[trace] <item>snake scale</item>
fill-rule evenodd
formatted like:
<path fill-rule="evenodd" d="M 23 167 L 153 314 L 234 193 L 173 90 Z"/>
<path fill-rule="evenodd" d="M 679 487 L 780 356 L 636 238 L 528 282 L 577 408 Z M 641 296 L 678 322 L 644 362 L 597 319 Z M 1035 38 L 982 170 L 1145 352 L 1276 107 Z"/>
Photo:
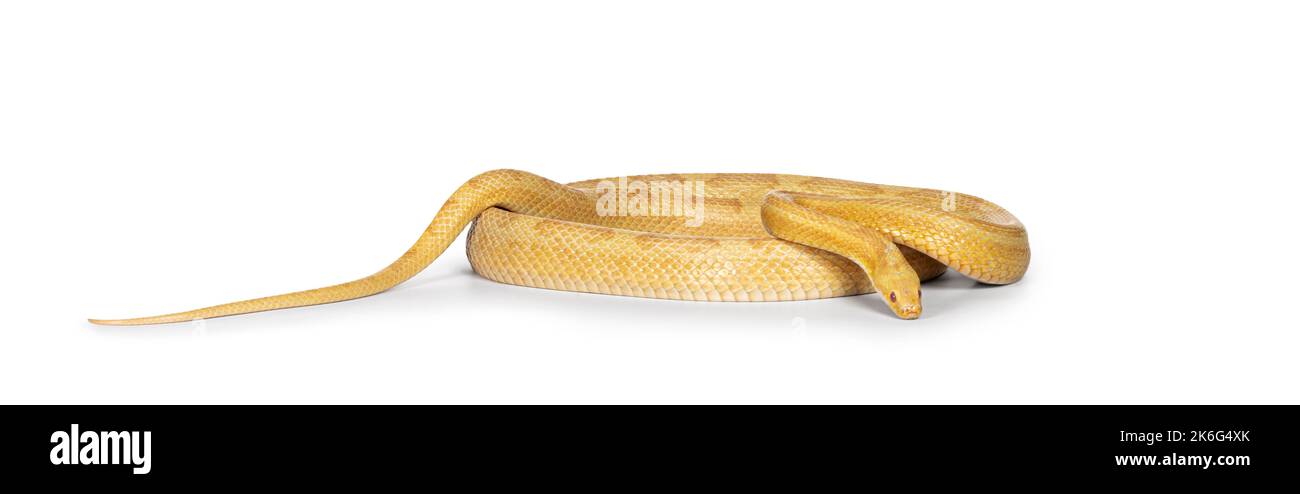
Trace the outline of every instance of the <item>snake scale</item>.
<path fill-rule="evenodd" d="M 921 282 L 941 275 L 949 268 L 985 284 L 1009 284 L 1021 279 L 1031 258 L 1026 229 L 1011 213 L 992 203 L 969 195 L 927 189 L 879 185 L 804 176 L 768 174 L 693 174 L 636 176 L 562 184 L 518 170 L 492 170 L 470 179 L 447 200 L 417 242 L 396 261 L 373 275 L 342 284 L 159 316 L 90 322 L 111 325 L 134 325 L 178 322 L 343 301 L 380 293 L 410 278 L 429 265 L 473 222 L 466 244 L 470 264 L 479 275 L 502 283 L 582 292 L 697 301 L 775 301 L 815 299 L 877 292 L 894 313 L 907 320 L 921 316 Z"/>

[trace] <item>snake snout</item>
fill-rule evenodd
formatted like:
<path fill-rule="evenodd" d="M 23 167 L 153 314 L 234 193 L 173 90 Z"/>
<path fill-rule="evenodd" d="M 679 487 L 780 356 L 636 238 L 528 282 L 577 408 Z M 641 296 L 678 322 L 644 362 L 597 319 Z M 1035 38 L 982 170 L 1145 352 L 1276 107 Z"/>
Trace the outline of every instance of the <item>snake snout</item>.
<path fill-rule="evenodd" d="M 896 310 L 896 314 L 901 318 L 910 320 L 919 318 L 921 314 L 921 306 L 909 304 L 899 306 Z"/>

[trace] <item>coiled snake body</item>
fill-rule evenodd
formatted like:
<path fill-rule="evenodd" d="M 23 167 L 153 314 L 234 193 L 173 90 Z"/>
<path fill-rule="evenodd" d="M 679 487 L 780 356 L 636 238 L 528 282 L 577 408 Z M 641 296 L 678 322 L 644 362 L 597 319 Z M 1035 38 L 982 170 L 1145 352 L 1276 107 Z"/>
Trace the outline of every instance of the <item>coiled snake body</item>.
<path fill-rule="evenodd" d="M 585 292 L 684 300 L 733 301 L 805 300 L 876 292 L 900 318 L 915 319 L 921 314 L 920 282 L 941 275 L 948 267 L 983 283 L 1008 284 L 1022 278 L 1031 256 L 1024 226 L 1006 210 L 976 197 L 928 189 L 888 186 L 792 175 L 749 174 L 654 175 L 561 184 L 522 171 L 495 170 L 473 177 L 450 197 L 415 244 L 396 261 L 375 274 L 343 284 L 159 316 L 116 320 L 90 320 L 98 324 L 124 325 L 169 323 L 349 300 L 382 292 L 414 276 L 437 258 L 470 222 L 474 222 L 466 244 L 472 269 L 488 279 L 510 284 Z M 664 193 L 663 198 L 650 194 L 652 188 Z"/>

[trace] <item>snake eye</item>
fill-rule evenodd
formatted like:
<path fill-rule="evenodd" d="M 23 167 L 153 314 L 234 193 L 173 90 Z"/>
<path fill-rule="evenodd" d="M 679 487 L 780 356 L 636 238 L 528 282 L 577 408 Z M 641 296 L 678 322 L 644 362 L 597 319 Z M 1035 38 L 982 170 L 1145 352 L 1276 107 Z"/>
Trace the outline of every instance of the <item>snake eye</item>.
<path fill-rule="evenodd" d="M 892 304 L 897 302 L 896 292 L 891 292 L 889 297 Z"/>

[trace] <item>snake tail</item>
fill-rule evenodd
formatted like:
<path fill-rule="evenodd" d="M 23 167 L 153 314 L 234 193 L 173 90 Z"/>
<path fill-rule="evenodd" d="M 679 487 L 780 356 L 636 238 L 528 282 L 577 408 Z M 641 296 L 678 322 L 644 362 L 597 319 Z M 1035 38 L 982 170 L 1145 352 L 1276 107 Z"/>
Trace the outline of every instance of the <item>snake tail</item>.
<path fill-rule="evenodd" d="M 381 293 L 415 276 L 437 259 L 474 218 L 490 207 L 500 207 L 505 210 L 527 214 L 537 212 L 537 205 L 544 203 L 555 194 L 573 194 L 566 187 L 538 176 L 515 170 L 493 170 L 476 176 L 457 189 L 441 208 L 413 246 L 388 266 L 375 273 L 360 279 L 325 287 L 222 304 L 188 311 L 145 317 L 122 319 L 88 319 L 93 324 L 122 326 L 173 323 L 345 301 Z"/>

